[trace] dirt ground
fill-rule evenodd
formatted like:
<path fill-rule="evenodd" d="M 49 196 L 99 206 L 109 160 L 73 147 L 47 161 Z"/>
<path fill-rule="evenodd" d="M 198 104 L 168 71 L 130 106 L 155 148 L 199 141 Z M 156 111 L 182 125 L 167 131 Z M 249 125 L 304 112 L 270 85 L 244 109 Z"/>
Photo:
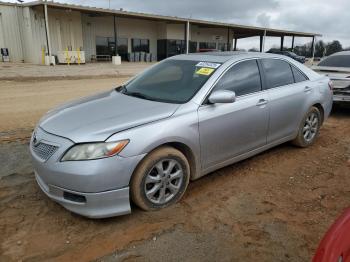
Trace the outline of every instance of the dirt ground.
<path fill-rule="evenodd" d="M 0 141 L 12 141 L 16 138 L 22 138 L 28 136 L 42 115 L 49 110 L 58 105 L 74 99 L 80 97 L 86 96 L 116 87 L 125 82 L 129 78 L 109 78 L 105 79 L 91 79 L 69 80 L 31 81 L 1 81 L 0 90 Z"/>
<path fill-rule="evenodd" d="M 102 261 L 310 261 L 320 239 L 326 230 L 343 209 L 350 206 L 350 109 L 337 108 L 321 129 L 320 137 L 312 147 L 304 149 L 296 148 L 287 143 L 252 158 L 219 170 L 191 183 L 183 199 L 175 206 L 156 212 L 144 212 L 133 206 L 131 215 L 99 220 L 90 220 L 71 213 L 47 198 L 36 185 L 27 149 L 27 140 L 34 125 L 42 114 L 55 105 L 67 100 L 110 88 L 123 80 L 109 79 L 90 80 L 13 82 L 1 83 L 0 94 L 0 261 L 89 261 L 93 260 Z"/>

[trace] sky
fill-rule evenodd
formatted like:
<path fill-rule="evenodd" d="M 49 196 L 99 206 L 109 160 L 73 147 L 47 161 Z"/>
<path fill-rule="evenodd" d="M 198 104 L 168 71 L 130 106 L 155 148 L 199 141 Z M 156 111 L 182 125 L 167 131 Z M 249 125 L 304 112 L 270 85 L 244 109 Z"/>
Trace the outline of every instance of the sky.
<path fill-rule="evenodd" d="M 343 47 L 350 47 L 350 0 L 244 0 L 100 0 L 96 1 L 88 0 L 56 0 L 56 2 L 85 5 L 105 8 L 118 9 L 122 8 L 127 11 L 141 12 L 190 18 L 233 23 L 247 25 L 259 26 L 290 30 L 319 33 L 323 35 L 322 40 L 327 41 L 338 40 L 342 43 Z M 250 48 L 259 46 L 258 38 L 250 38 L 245 40 L 239 40 L 238 44 L 238 48 Z M 269 37 L 266 41 L 267 48 L 280 43 L 279 38 L 273 38 Z M 311 40 L 308 38 L 295 38 L 295 44 L 303 44 Z M 291 39 L 285 38 L 285 46 L 291 45 Z"/>

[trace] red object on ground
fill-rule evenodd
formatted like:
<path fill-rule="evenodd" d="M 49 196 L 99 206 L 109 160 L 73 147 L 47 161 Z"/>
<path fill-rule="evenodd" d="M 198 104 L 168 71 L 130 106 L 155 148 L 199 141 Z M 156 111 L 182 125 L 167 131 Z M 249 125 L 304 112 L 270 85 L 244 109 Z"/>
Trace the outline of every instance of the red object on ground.
<path fill-rule="evenodd" d="M 344 211 L 344 212 L 332 225 L 327 232 L 321 241 L 315 254 L 313 258 L 313 262 L 339 262 L 350 262 L 350 207 Z"/>

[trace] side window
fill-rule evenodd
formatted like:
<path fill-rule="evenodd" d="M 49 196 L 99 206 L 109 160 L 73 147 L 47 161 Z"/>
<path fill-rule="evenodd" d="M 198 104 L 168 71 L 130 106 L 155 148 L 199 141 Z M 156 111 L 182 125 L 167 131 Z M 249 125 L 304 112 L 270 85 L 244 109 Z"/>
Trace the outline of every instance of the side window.
<path fill-rule="evenodd" d="M 299 70 L 293 66 L 291 66 L 294 77 L 295 83 L 306 81 L 309 79 L 304 75 L 304 74 L 299 71 L 301 70 Z"/>
<path fill-rule="evenodd" d="M 239 96 L 260 91 L 261 89 L 261 82 L 259 70 L 256 60 L 250 60 L 244 61 L 239 63 L 228 70 L 218 82 L 213 90 L 218 90 L 222 89 L 234 91 L 236 94 L 236 96 Z"/>
<path fill-rule="evenodd" d="M 267 81 L 268 88 L 272 88 L 286 85 L 294 83 L 294 80 L 290 64 L 282 60 L 276 59 L 262 59 L 262 65 L 263 65 Z"/>

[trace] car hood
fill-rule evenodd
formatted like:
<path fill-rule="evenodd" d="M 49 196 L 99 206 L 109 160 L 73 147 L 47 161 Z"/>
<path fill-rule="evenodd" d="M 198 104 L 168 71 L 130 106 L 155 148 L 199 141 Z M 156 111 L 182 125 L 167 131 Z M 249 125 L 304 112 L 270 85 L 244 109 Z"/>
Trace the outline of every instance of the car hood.
<path fill-rule="evenodd" d="M 39 126 L 46 131 L 53 134 L 67 138 L 77 143 L 95 141 L 104 141 L 110 136 L 115 133 L 141 125 L 169 117 L 174 113 L 179 106 L 178 104 L 162 103 L 129 96 L 120 93 L 114 90 L 112 90 L 65 104 L 48 112 L 39 122 Z"/>

